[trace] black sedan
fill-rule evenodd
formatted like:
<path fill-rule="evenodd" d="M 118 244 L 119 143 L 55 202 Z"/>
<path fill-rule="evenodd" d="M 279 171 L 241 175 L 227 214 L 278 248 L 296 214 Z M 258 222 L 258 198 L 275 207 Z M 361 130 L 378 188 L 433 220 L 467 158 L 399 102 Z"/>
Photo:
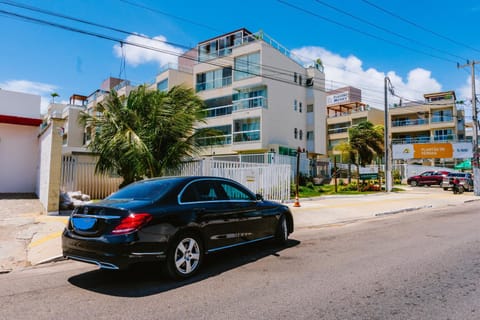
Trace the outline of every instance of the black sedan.
<path fill-rule="evenodd" d="M 205 254 L 232 247 L 272 238 L 285 245 L 294 228 L 293 217 L 288 207 L 279 203 L 263 200 L 260 195 L 256 195 L 239 183 L 225 178 L 196 176 L 198 177 L 174 177 L 158 178 L 140 181 L 129 185 L 99 202 L 75 208 L 62 235 L 63 254 L 66 258 L 96 264 L 102 268 L 111 269 L 124 269 L 137 262 L 163 261 L 169 275 L 174 278 L 186 278 L 196 273 L 201 265 Z"/>

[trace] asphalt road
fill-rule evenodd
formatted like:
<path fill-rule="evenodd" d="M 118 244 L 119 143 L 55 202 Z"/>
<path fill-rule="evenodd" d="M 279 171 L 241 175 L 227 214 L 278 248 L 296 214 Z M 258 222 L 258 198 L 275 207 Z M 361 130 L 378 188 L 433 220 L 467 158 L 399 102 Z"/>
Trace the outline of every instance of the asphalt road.
<path fill-rule="evenodd" d="M 287 248 L 278 247 L 271 243 L 257 244 L 209 256 L 202 275 L 189 281 L 173 282 L 161 275 L 153 265 L 128 272 L 107 272 L 78 262 L 66 261 L 0 275 L 0 319 L 248 319 L 480 319 L 480 206 L 476 201 L 465 205 L 442 209 L 428 209 L 363 221 L 313 229 L 305 229 L 295 233 Z"/>

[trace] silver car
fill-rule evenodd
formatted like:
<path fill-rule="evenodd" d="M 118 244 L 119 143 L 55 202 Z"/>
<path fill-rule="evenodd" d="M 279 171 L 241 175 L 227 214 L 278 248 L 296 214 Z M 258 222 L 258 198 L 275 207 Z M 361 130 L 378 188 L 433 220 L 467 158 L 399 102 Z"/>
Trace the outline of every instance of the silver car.
<path fill-rule="evenodd" d="M 453 186 L 453 182 L 454 178 L 459 180 L 459 184 L 463 187 L 464 191 L 473 191 L 474 187 L 473 186 L 473 177 L 471 173 L 457 172 L 451 172 L 445 177 L 444 178 L 442 182 L 441 187 L 446 191 L 452 188 Z"/>

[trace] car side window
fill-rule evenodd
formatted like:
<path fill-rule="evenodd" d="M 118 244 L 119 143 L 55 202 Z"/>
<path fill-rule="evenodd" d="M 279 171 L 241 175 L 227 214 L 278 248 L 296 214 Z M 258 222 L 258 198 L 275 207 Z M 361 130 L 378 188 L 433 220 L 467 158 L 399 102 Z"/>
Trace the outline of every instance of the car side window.
<path fill-rule="evenodd" d="M 181 197 L 181 202 L 200 202 L 221 200 L 222 197 L 219 196 L 216 190 L 214 181 L 197 181 L 191 184 L 186 188 Z"/>
<path fill-rule="evenodd" d="M 229 200 L 253 200 L 250 194 L 236 186 L 232 184 L 225 182 L 221 182 L 220 184 L 222 189 L 224 190 Z"/>

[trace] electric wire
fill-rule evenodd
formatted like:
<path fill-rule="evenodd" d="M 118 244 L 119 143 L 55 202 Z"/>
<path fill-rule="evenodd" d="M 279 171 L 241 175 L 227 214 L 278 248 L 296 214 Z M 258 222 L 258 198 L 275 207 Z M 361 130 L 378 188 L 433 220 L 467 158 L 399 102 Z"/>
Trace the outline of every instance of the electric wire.
<path fill-rule="evenodd" d="M 366 19 L 364 19 L 332 5 L 320 0 L 314 0 L 318 3 L 331 9 L 341 13 L 350 17 L 356 20 L 373 27 L 384 32 L 388 33 L 400 38 L 411 42 L 439 52 L 453 57 L 466 60 L 465 58 L 434 47 L 398 33 L 374 23 L 373 23 Z"/>
<path fill-rule="evenodd" d="M 298 6 L 283 0 L 276 0 L 285 5 L 302 12 L 333 24 L 340 26 L 344 28 L 366 36 L 388 43 L 392 45 L 400 47 L 408 50 L 414 52 L 418 53 L 451 63 L 456 63 L 456 61 L 428 53 L 424 51 L 409 47 L 397 42 L 386 39 L 378 36 L 371 33 L 366 32 L 345 24 L 339 22 L 324 16 L 322 16 L 314 12 L 304 8 Z"/>
<path fill-rule="evenodd" d="M 440 34 L 439 33 L 422 26 L 405 18 L 378 5 L 368 0 L 360 0 L 362 1 L 370 6 L 375 8 L 383 12 L 404 22 L 424 31 L 455 44 L 456 44 L 480 53 L 480 50 L 473 47 L 467 44 L 460 42 L 456 40 Z"/>
<path fill-rule="evenodd" d="M 152 50 L 179 57 L 181 55 L 175 52 L 154 47 L 123 40 L 93 32 L 58 24 L 53 22 L 42 20 L 2 10 L 0 13 L 13 16 L 21 19 L 36 23 L 44 24 L 59 28 L 92 36 L 101 38 L 107 40 L 118 42 L 121 44 L 123 53 L 123 44 L 127 44 L 133 46 L 141 47 L 145 49 Z M 98 27 L 124 34 L 137 36 L 151 40 L 155 40 L 164 43 L 183 48 L 191 48 L 189 47 L 158 39 L 153 39 L 149 37 L 120 29 L 76 18 L 42 9 L 15 3 L 11 1 L 0 1 L 1 3 L 26 9 L 75 21 L 85 24 Z M 282 75 L 291 76 L 292 71 L 290 70 L 264 65 L 258 65 L 264 70 Z M 286 80 L 273 77 L 272 75 L 258 74 L 252 74 L 254 75 L 278 81 L 282 81 L 286 83 L 291 83 L 291 81 Z M 376 103 L 381 104 L 381 99 L 368 98 L 371 103 Z M 218 64 L 220 63 L 205 62 L 213 65 L 226 68 L 229 65 Z M 321 91 L 327 93 L 328 91 L 320 87 L 315 88 L 316 89 Z M 363 91 L 370 91 L 374 92 L 374 90 L 363 87 Z M 250 73 L 243 70 L 238 70 L 246 73 Z M 375 93 L 381 94 L 380 90 Z M 195 60 L 197 59 L 191 58 L 189 59 L 197 61 Z M 348 70 L 341 69 L 344 71 L 350 71 Z"/>

